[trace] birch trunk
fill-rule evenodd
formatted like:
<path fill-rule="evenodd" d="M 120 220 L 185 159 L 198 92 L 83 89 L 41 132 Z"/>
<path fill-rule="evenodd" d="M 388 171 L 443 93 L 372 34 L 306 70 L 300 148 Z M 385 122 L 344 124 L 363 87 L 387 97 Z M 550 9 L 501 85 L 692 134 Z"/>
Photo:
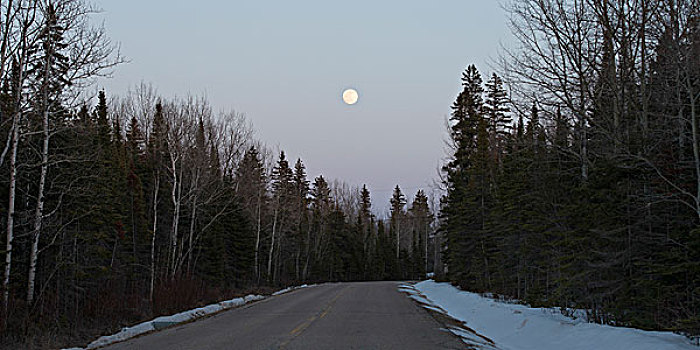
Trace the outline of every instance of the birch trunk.
<path fill-rule="evenodd" d="M 268 268 L 267 266 L 268 280 L 272 274 L 272 264 L 273 256 L 275 241 L 275 236 L 278 217 L 279 203 L 279 198 L 278 200 L 278 204 L 276 205 L 273 220 L 273 224 L 271 237 L 271 241 L 268 259 Z"/>
<path fill-rule="evenodd" d="M 303 281 L 307 281 L 308 272 L 308 268 L 310 260 L 311 250 L 311 246 L 312 242 L 311 242 L 312 220 L 310 219 L 309 218 L 308 222 L 306 242 L 305 256 L 305 260 L 304 267 L 302 273 L 302 277 Z"/>
<path fill-rule="evenodd" d="M 3 329 L 7 326 L 7 317 L 9 302 L 9 284 L 10 280 L 14 232 L 14 222 L 16 191 L 17 165 L 17 156 L 19 144 L 20 132 L 20 124 L 22 116 L 21 107 L 21 94 L 17 94 L 15 104 L 16 110 L 13 117 L 12 132 L 12 142 L 10 154 L 9 173 L 10 173 L 9 186 L 6 231 L 6 245 L 5 268 L 3 282 L 3 298 L 2 303 L 3 321 Z M 24 56 L 21 54 L 19 66 L 24 67 Z M 20 86 L 23 78 L 22 70 L 20 68 L 19 78 Z M 17 91 L 22 87 L 17 86 Z"/>
<path fill-rule="evenodd" d="M 695 208 L 696 214 L 700 219 L 700 144 L 699 146 L 700 139 L 700 135 L 698 135 L 698 123 L 696 101 L 700 96 L 700 94 L 694 97 L 693 85 L 691 82 L 689 77 L 686 78 L 690 105 L 690 114 L 692 126 L 693 152 L 696 179 Z"/>
<path fill-rule="evenodd" d="M 149 300 L 153 302 L 154 287 L 155 275 L 155 246 L 157 227 L 158 213 L 157 209 L 159 189 L 160 185 L 160 176 L 156 174 L 156 178 L 154 184 L 155 190 L 154 188 L 153 211 L 153 226 L 152 233 L 150 259 L 151 257 L 151 270 L 149 294 Z"/>
<path fill-rule="evenodd" d="M 198 190 L 199 182 L 201 175 L 201 169 L 198 165 L 197 168 L 194 179 L 192 187 L 193 198 L 192 203 L 192 211 L 190 219 L 190 225 L 188 241 L 187 262 L 188 260 L 187 271 L 189 275 L 191 272 L 192 264 L 193 244 L 193 240 L 195 232 L 196 225 L 195 225 L 197 205 L 198 205 Z"/>
<path fill-rule="evenodd" d="M 30 265 L 28 275 L 27 304 L 31 305 L 33 301 L 35 284 L 36 268 L 38 257 L 38 249 L 43 221 L 44 195 L 44 191 L 48 169 L 49 143 L 50 134 L 49 133 L 49 115 L 50 109 L 49 104 L 48 87 L 49 79 L 51 75 L 51 58 L 53 54 L 50 43 L 47 51 L 44 74 L 44 85 L 42 88 L 43 117 L 42 124 L 43 142 L 42 147 L 42 158 L 37 198 L 37 203 L 35 211 L 35 218 L 30 257 Z"/>
<path fill-rule="evenodd" d="M 36 208 L 35 211 L 35 220 L 33 233 L 32 246 L 30 254 L 30 264 L 28 276 L 27 303 L 30 306 L 33 302 L 34 291 L 35 285 L 36 267 L 38 259 L 38 248 L 43 221 L 44 196 L 44 192 L 48 168 L 49 138 L 50 138 L 49 129 L 49 113 L 48 106 L 44 112 L 43 121 L 43 130 L 42 161 L 40 174 Z"/>
<path fill-rule="evenodd" d="M 259 189 L 258 201 L 257 210 L 257 227 L 256 234 L 255 251 L 254 249 L 255 257 L 255 273 L 258 284 L 260 278 L 259 259 L 259 249 L 261 230 L 261 204 L 262 190 Z"/>
<path fill-rule="evenodd" d="M 170 268 L 171 268 L 170 275 L 171 279 L 175 279 L 176 269 L 176 256 L 178 243 L 177 241 L 178 237 L 177 236 L 179 228 L 181 186 L 182 178 L 178 179 L 178 176 L 176 166 L 177 158 L 171 157 L 172 170 L 173 176 L 173 187 L 171 193 L 171 197 L 174 207 L 173 219 L 171 231 L 171 241 Z"/>
<path fill-rule="evenodd" d="M 194 233 L 195 227 L 196 212 L 197 206 L 197 195 L 195 192 L 193 200 L 193 206 L 191 215 L 190 220 L 190 225 L 188 241 L 187 262 L 188 260 L 187 270 L 188 276 L 191 272 L 192 262 L 193 240 Z"/>
<path fill-rule="evenodd" d="M 2 302 L 4 317 L 6 321 L 9 303 L 9 285 L 11 270 L 12 254 L 14 234 L 14 220 L 17 167 L 16 163 L 19 140 L 19 121 L 22 113 L 16 112 L 13 122 L 12 145 L 10 156 L 9 171 L 10 169 L 9 190 L 9 200 L 7 213 L 6 251 L 4 277 L 3 280 L 3 298 Z"/>

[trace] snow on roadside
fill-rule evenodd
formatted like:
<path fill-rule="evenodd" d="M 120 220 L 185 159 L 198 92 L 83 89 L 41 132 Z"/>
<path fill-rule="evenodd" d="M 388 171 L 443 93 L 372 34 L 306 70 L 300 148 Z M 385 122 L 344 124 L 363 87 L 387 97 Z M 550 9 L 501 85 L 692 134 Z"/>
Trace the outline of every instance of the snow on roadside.
<path fill-rule="evenodd" d="M 400 286 L 399 290 L 408 293 L 410 297 L 418 301 L 426 307 L 435 311 L 443 310 L 449 316 L 464 323 L 467 328 L 486 338 L 494 341 L 495 347 L 488 345 L 482 348 L 487 349 L 512 350 L 526 349 L 555 350 L 563 349 L 572 350 L 621 350 L 625 349 L 644 350 L 699 350 L 685 337 L 669 332 L 658 332 L 588 323 L 582 320 L 575 320 L 564 316 L 552 309 L 532 308 L 523 305 L 503 303 L 472 293 L 462 291 L 447 283 L 439 283 L 429 280 L 410 286 Z M 450 327 L 450 331 L 462 337 L 467 343 L 474 335 L 465 330 Z"/>
<path fill-rule="evenodd" d="M 260 295 L 248 295 L 246 296 L 224 301 L 198 308 L 181 312 L 173 315 L 158 317 L 149 321 L 143 322 L 133 326 L 124 328 L 119 332 L 113 335 L 103 336 L 92 342 L 85 348 L 68 348 L 62 350 L 88 350 L 95 349 L 122 341 L 153 331 L 158 330 L 157 325 L 169 326 L 186 322 L 255 301 L 261 300 L 268 297 Z M 273 297 L 296 289 L 310 287 L 305 284 L 301 286 L 291 287 L 283 289 L 272 294 Z"/>
<path fill-rule="evenodd" d="M 302 284 L 304 285 L 292 287 L 288 287 L 278 291 L 272 293 L 272 296 L 274 296 L 286 293 L 290 291 L 302 288 L 305 288 L 310 287 L 306 284 Z"/>

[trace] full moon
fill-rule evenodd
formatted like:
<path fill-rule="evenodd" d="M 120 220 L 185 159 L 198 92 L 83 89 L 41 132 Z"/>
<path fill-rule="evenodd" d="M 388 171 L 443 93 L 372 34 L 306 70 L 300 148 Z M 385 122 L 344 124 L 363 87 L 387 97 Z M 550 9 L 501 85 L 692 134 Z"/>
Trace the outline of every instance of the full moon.
<path fill-rule="evenodd" d="M 347 89 L 342 93 L 342 98 L 345 103 L 349 105 L 353 105 L 354 104 L 358 101 L 358 96 L 359 98 L 357 91 L 353 89 Z"/>

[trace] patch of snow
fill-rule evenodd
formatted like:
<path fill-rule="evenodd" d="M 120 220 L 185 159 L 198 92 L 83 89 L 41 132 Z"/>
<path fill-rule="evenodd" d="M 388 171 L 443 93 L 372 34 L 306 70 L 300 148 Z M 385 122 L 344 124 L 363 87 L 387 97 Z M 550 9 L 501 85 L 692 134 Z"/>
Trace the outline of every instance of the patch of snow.
<path fill-rule="evenodd" d="M 432 306 L 437 306 L 425 297 L 419 294 L 415 294 L 413 295 L 409 295 L 410 298 L 420 303 Z"/>
<path fill-rule="evenodd" d="M 250 295 L 243 298 L 237 298 L 225 301 L 220 302 L 219 304 L 222 308 L 226 309 L 242 305 L 250 301 L 245 299 L 251 296 Z M 258 296 L 256 297 L 261 297 L 262 299 L 262 296 Z"/>
<path fill-rule="evenodd" d="M 405 286 L 399 286 L 399 291 L 404 293 L 411 294 L 411 295 L 418 294 L 416 290 Z"/>
<path fill-rule="evenodd" d="M 292 287 L 288 287 L 281 290 L 277 291 L 271 294 L 274 296 L 280 295 L 297 289 L 305 288 L 310 287 L 306 284 L 303 284 L 303 285 Z"/>
<path fill-rule="evenodd" d="M 524 305 L 498 302 L 473 293 L 462 291 L 447 283 L 438 283 L 430 280 L 416 283 L 413 287 L 421 293 L 434 305 L 445 310 L 448 315 L 462 322 L 478 334 L 457 328 L 448 329 L 471 343 L 479 340 L 479 334 L 494 341 L 495 346 L 488 345 L 485 349 L 515 350 L 522 349 L 555 350 L 563 349 L 572 350 L 619 350 L 623 349 L 646 350 L 698 350 L 687 337 L 669 332 L 647 331 L 630 328 L 616 327 L 585 322 L 585 318 L 581 317 L 574 319 L 563 315 L 556 309 L 531 308 Z M 583 316 L 579 313 L 575 316 Z"/>
<path fill-rule="evenodd" d="M 452 333 L 463 339 L 467 340 L 470 344 L 479 346 L 479 350 L 501 350 L 492 343 L 484 339 L 473 333 L 461 328 L 457 327 L 450 327 L 446 330 Z"/>
<path fill-rule="evenodd" d="M 292 290 L 294 290 L 290 287 L 280 290 L 273 293 L 271 294 L 274 296 L 283 294 L 288 292 Z"/>
<path fill-rule="evenodd" d="M 424 308 L 427 309 L 440 313 L 445 313 L 445 311 L 437 307 L 432 306 L 428 305 L 420 305 Z"/>
<path fill-rule="evenodd" d="M 265 297 L 260 295 L 248 295 L 244 297 L 244 303 L 247 303 L 260 300 L 265 299 Z"/>
<path fill-rule="evenodd" d="M 87 346 L 86 349 L 93 349 L 129 339 L 148 332 L 155 330 L 152 321 L 148 321 L 135 325 L 135 326 L 123 328 L 120 332 L 113 335 L 103 336 L 94 341 Z"/>

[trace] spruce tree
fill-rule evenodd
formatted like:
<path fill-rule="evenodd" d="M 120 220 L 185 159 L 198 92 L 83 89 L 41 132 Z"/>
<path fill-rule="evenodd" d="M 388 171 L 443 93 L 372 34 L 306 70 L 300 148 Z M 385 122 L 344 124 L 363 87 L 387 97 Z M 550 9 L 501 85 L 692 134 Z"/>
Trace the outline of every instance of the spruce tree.
<path fill-rule="evenodd" d="M 397 184 L 393 192 L 392 197 L 390 200 L 390 213 L 391 217 L 390 222 L 390 229 L 391 235 L 395 241 L 396 252 L 395 252 L 397 261 L 399 259 L 402 239 L 403 241 L 406 237 L 402 237 L 402 231 L 405 225 L 404 218 L 405 220 L 405 212 L 404 208 L 406 204 L 406 200 L 399 186 Z"/>
<path fill-rule="evenodd" d="M 498 75 L 494 73 L 486 84 L 486 98 L 484 102 L 484 114 L 488 121 L 488 131 L 490 135 L 490 140 L 491 156 L 499 167 L 502 162 L 502 157 L 505 152 L 506 139 L 511 136 L 512 124 L 512 119 L 509 113 L 510 112 L 508 95 L 503 86 L 503 81 Z"/>
<path fill-rule="evenodd" d="M 474 213 L 475 204 L 472 190 L 473 174 L 472 170 L 477 152 L 477 144 L 480 122 L 483 127 L 483 103 L 482 96 L 483 90 L 481 77 L 475 66 L 470 65 L 462 75 L 462 83 L 463 89 L 452 106 L 451 127 L 450 134 L 453 146 L 454 153 L 450 162 L 442 168 L 445 174 L 444 183 L 448 193 L 441 199 L 441 211 L 442 223 L 440 229 L 446 236 L 444 261 L 449 267 L 447 276 L 461 285 L 468 285 L 473 276 L 468 276 L 472 273 L 471 263 L 477 243 L 471 233 L 481 228 L 479 216 Z"/>
<path fill-rule="evenodd" d="M 409 215 L 413 228 L 414 238 L 413 236 L 412 257 L 414 264 L 414 269 L 416 277 L 420 278 L 424 277 L 428 267 L 428 237 L 431 230 L 430 226 L 433 220 L 428 204 L 428 199 L 423 190 L 418 190 L 415 195 L 409 211 Z"/>
<path fill-rule="evenodd" d="M 295 247 L 294 266 L 295 276 L 297 281 L 302 280 L 304 276 L 302 263 L 303 255 L 308 254 L 310 242 L 310 233 L 308 229 L 309 214 L 307 210 L 308 208 L 309 182 L 307 179 L 306 169 L 301 159 L 297 159 L 294 167 L 293 176 L 293 188 L 294 194 L 293 198 L 295 225 L 293 229 L 293 239 Z"/>
<path fill-rule="evenodd" d="M 291 206 L 293 202 L 294 185 L 293 176 L 293 172 L 289 165 L 284 151 L 281 151 L 277 163 L 272 172 L 272 231 L 270 234 L 270 242 L 267 260 L 267 276 L 270 281 L 274 283 L 278 282 L 279 273 L 282 267 L 282 251 L 287 248 L 284 244 L 288 238 L 287 235 L 290 227 L 289 223 L 291 216 Z"/>
<path fill-rule="evenodd" d="M 257 150 L 253 145 L 247 151 L 239 164 L 235 174 L 236 190 L 237 196 L 241 202 L 245 214 L 255 231 L 255 236 L 253 265 L 256 282 L 260 278 L 262 250 L 263 229 L 265 212 L 268 203 L 267 188 L 268 181 L 263 163 Z"/>
<path fill-rule="evenodd" d="M 364 262 L 363 270 L 365 274 L 365 278 L 370 278 L 373 261 L 375 257 L 374 252 L 374 247 L 376 244 L 376 238 L 373 231 L 374 222 L 371 210 L 371 202 L 370 193 L 365 184 L 360 191 L 360 208 L 357 219 L 357 229 L 360 235 L 358 238 L 363 244 L 363 250 L 362 259 Z"/>

